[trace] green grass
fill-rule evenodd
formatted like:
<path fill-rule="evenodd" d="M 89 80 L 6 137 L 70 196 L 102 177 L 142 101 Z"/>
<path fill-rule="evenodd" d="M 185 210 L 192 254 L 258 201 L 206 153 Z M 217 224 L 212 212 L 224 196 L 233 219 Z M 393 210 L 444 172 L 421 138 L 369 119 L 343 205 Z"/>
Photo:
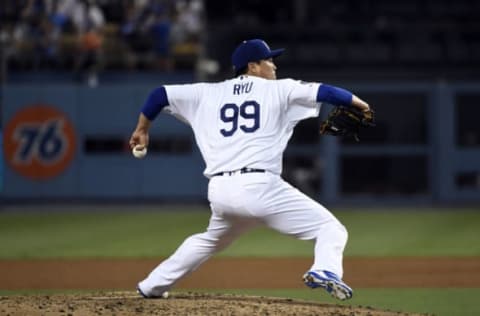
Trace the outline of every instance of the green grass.
<path fill-rule="evenodd" d="M 45 258 L 60 257 L 64 258 L 81 257 L 145 257 L 164 256 L 172 252 L 186 236 L 206 225 L 208 221 L 208 215 L 207 211 L 177 212 L 136 212 L 132 206 L 133 212 L 103 212 L 99 209 L 86 212 L 44 213 L 12 213 L 0 214 L 0 258 Z"/>
<path fill-rule="evenodd" d="M 154 208 L 133 207 L 122 207 L 122 212 L 112 212 L 111 208 L 102 208 L 82 207 L 89 212 L 79 212 L 68 210 L 64 212 L 43 210 L 36 212 L 0 212 L 0 259 L 43 258 L 113 257 L 157 257 L 170 255 L 185 238 L 194 233 L 204 231 L 210 214 L 207 208 L 199 208 L 193 211 L 187 211 L 181 207 L 162 207 L 170 211 L 153 211 Z M 333 211 L 349 230 L 349 241 L 345 252 L 345 256 L 480 256 L 480 210 L 463 210 L 434 212 L 430 210 L 396 210 L 392 212 L 351 210 Z M 263 227 L 246 234 L 219 255 L 226 256 L 311 256 L 313 244 L 282 235 Z"/>
<path fill-rule="evenodd" d="M 349 231 L 349 240 L 346 255 L 363 256 L 480 256 L 480 209 L 458 210 L 446 210 L 436 211 L 432 209 L 422 210 L 398 210 L 391 212 L 386 208 L 385 211 L 367 212 L 363 211 L 349 212 L 341 212 L 337 214 L 339 219 L 343 222 Z"/>

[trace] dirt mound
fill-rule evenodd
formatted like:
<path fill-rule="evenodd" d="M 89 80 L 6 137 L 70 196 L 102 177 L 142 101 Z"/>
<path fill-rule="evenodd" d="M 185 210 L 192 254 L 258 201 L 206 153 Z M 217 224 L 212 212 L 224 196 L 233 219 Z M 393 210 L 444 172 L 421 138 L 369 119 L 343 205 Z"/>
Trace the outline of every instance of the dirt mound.
<path fill-rule="evenodd" d="M 33 316 L 46 315 L 52 316 L 56 315 L 69 316 L 80 315 L 84 316 L 115 315 L 119 316 L 134 315 L 250 315 L 331 315 L 381 316 L 419 315 L 379 310 L 369 307 L 342 306 L 282 298 L 217 294 L 181 293 L 174 293 L 167 299 L 143 299 L 133 292 L 104 292 L 89 295 L 83 294 L 32 296 L 6 296 L 0 297 L 0 314 L 12 316 L 17 315 L 29 315 Z"/>

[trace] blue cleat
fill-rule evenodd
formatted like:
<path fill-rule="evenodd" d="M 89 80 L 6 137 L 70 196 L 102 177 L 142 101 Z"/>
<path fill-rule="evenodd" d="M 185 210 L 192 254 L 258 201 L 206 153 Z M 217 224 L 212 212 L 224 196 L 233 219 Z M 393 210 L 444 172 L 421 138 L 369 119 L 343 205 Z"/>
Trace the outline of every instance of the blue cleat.
<path fill-rule="evenodd" d="M 334 297 L 341 300 L 345 300 L 350 299 L 353 295 L 353 290 L 346 284 L 335 274 L 331 272 L 323 270 L 324 271 L 309 271 L 303 275 L 303 280 L 306 285 L 311 288 L 317 288 L 319 287 L 324 289 Z"/>

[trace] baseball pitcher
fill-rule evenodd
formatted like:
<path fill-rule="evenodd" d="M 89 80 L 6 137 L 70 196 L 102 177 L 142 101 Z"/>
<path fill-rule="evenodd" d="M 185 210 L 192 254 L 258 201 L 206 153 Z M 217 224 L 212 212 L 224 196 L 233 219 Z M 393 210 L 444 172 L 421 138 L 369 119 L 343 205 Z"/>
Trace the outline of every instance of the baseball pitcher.
<path fill-rule="evenodd" d="M 212 214 L 206 231 L 188 237 L 170 257 L 158 265 L 137 287 L 138 293 L 147 298 L 164 297 L 176 282 L 189 273 L 195 270 L 212 255 L 226 247 L 239 235 L 261 223 L 281 233 L 303 240 L 315 241 L 313 264 L 303 276 L 304 283 L 311 288 L 323 288 L 336 298 L 343 300 L 352 298 L 352 289 L 342 280 L 343 270 L 342 265 L 343 251 L 347 241 L 347 230 L 332 213 L 281 178 L 282 166 L 282 156 L 296 124 L 303 119 L 317 116 L 323 102 L 352 109 L 357 116 L 355 122 L 372 123 L 373 116 L 368 104 L 347 90 L 329 85 L 311 82 L 307 83 L 290 79 L 276 80 L 276 66 L 272 59 L 282 54 L 284 49 L 271 50 L 263 40 L 255 39 L 242 42 L 232 53 L 232 63 L 236 74 L 235 78 L 216 83 L 202 83 L 161 86 L 151 92 L 140 113 L 137 126 L 130 139 L 130 147 L 148 147 L 149 126 L 160 112 L 172 114 L 192 127 L 197 144 L 206 163 L 204 174 L 209 179 L 208 194 Z M 334 123 L 338 122 L 331 118 L 322 129 L 325 134 L 334 134 L 343 127 Z"/>

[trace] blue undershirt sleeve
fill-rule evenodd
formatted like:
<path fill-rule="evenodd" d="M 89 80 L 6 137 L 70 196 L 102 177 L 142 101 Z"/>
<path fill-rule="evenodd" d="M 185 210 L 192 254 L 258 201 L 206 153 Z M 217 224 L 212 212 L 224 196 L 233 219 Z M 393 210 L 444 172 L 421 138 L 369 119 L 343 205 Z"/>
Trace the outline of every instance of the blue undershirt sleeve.
<path fill-rule="evenodd" d="M 350 106 L 352 101 L 353 96 L 352 93 L 344 89 L 337 87 L 325 84 L 321 84 L 318 90 L 317 95 L 317 99 L 316 97 L 317 102 L 325 102 L 334 105 L 339 105 Z"/>
<path fill-rule="evenodd" d="M 166 89 L 162 86 L 151 92 L 144 104 L 141 111 L 150 121 L 153 121 L 160 112 L 164 107 L 169 105 L 168 98 L 167 99 Z"/>

